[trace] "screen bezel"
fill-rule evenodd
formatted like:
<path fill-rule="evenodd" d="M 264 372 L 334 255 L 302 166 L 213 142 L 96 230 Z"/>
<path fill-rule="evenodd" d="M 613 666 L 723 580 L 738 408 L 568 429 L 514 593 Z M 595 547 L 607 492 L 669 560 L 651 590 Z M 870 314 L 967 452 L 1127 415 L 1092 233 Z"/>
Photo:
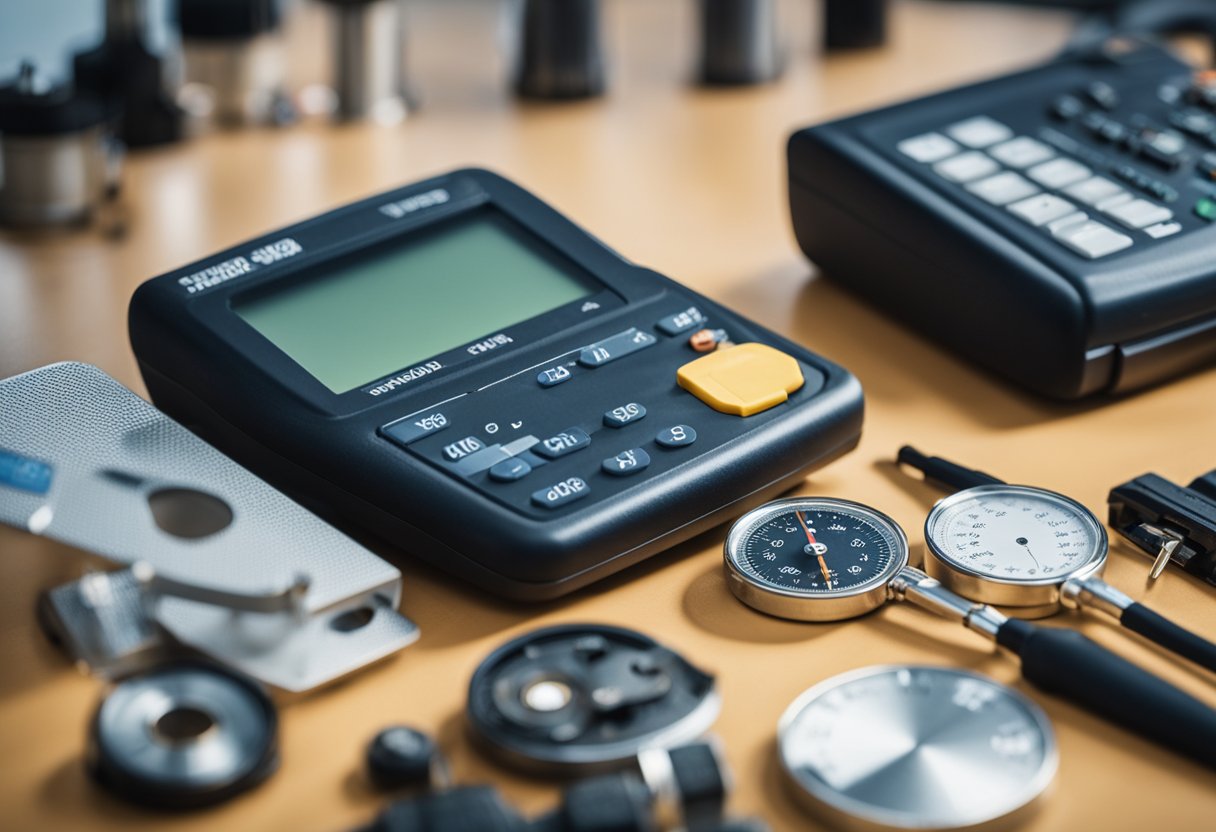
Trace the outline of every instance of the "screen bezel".
<path fill-rule="evenodd" d="M 483 343 L 496 335 L 515 329 L 528 322 L 575 304 L 580 306 L 604 292 L 606 286 L 585 268 L 491 202 L 486 201 L 435 221 L 412 227 L 407 233 L 400 233 L 344 253 L 313 262 L 307 270 L 294 273 L 290 279 L 278 280 L 232 293 L 229 297 L 229 309 L 277 349 L 335 395 L 343 395 L 354 390 L 362 390 L 405 370 L 440 359 L 447 368 L 470 359 L 466 351 L 471 345 Z M 428 235 L 443 231 L 463 223 L 475 223 L 480 218 L 489 218 L 489 222 L 502 221 L 500 226 L 513 243 L 534 259 L 541 261 L 582 289 L 584 293 L 574 299 L 550 306 L 519 320 L 511 320 L 487 332 L 480 332 L 471 340 L 457 341 L 439 352 L 420 355 L 416 359 L 385 374 L 364 378 L 356 385 L 337 391 L 276 342 L 241 312 L 240 308 L 315 282 L 341 281 L 345 270 L 366 266 L 378 260 L 406 254 Z"/>
<path fill-rule="evenodd" d="M 567 340 L 630 305 L 664 294 L 667 282 L 658 274 L 634 265 L 542 201 L 509 182 L 485 171 L 464 170 L 355 203 L 269 234 L 158 278 L 172 305 L 183 309 L 204 332 L 197 336 L 196 348 L 224 351 L 223 362 L 255 373 L 262 383 L 273 384 L 314 409 L 336 416 L 351 415 L 426 390 L 503 358 L 519 364 L 518 352 Z M 368 392 L 388 379 L 420 366 L 411 365 L 346 393 L 334 393 L 229 308 L 233 297 L 263 290 L 284 281 L 305 280 L 341 257 L 381 243 L 390 243 L 414 232 L 489 203 L 532 234 L 583 269 L 605 288 L 601 291 L 507 328 L 514 343 L 481 355 L 466 357 L 458 355 L 485 335 L 429 360 L 459 357 L 459 361 L 383 395 L 373 396 Z M 289 237 L 302 245 L 303 253 L 185 298 L 177 282 L 204 267 Z M 451 194 L 443 204 L 431 206 L 400 217 L 385 217 L 382 207 L 432 191 L 439 185 Z"/>

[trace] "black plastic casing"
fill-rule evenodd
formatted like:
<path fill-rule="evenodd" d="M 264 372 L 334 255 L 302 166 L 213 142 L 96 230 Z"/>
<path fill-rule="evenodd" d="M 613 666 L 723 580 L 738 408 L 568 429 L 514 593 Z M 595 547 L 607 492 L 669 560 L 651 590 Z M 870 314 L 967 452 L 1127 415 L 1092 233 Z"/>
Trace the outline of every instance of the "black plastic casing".
<path fill-rule="evenodd" d="M 161 409 L 274 485 L 351 532 L 365 531 L 499 595 L 541 601 L 575 590 L 681 542 L 796 485 L 809 471 L 852 449 L 859 439 L 863 409 L 861 386 L 849 372 L 654 272 L 631 264 L 532 195 L 489 171 L 462 170 L 350 205 L 143 283 L 132 298 L 129 321 L 131 342 L 151 398 Z M 335 395 L 230 310 L 233 297 L 333 268 L 334 258 L 403 240 L 413 231 L 488 205 L 500 210 L 603 285 L 602 291 L 501 331 L 510 342 L 485 351 L 476 341 L 437 356 L 438 371 L 394 374 L 411 379 L 385 392 L 384 379 Z M 694 304 L 737 343 L 760 340 L 797 358 L 807 383 L 785 403 L 745 419 L 717 412 L 676 386 L 675 368 L 698 357 L 687 345 L 687 333 L 669 338 L 654 327 L 657 320 Z M 538 468 L 518 483 L 492 483 L 484 471 L 466 479 L 456 475 L 440 454 L 445 444 L 473 434 L 489 444 L 528 434 L 543 438 L 575 425 L 592 434 L 592 445 Z M 595 369 L 573 368 L 574 378 L 550 389 L 537 385 L 536 372 L 579 348 L 633 327 L 657 335 L 658 344 Z M 403 449 L 379 433 L 382 425 L 439 408 L 452 425 Z M 591 487 L 590 496 L 556 509 L 534 506 L 530 493 L 570 476 L 582 476 Z M 631 447 L 643 447 L 653 460 L 646 472 L 616 478 L 600 471 L 601 460 Z M 632 400 L 647 406 L 647 417 L 618 430 L 604 427 L 603 412 Z M 687 448 L 666 449 L 653 442 L 658 430 L 678 423 L 693 426 L 699 439 Z"/>
<path fill-rule="evenodd" d="M 788 143 L 789 197 L 794 230 L 802 250 L 834 280 L 966 358 L 1036 392 L 1061 400 L 1131 390 L 1191 369 L 1216 357 L 1216 226 L 1195 216 L 1191 207 L 1201 196 L 1216 194 L 1216 184 L 1197 174 L 1194 159 L 1213 148 L 1194 139 L 1183 168 L 1167 174 L 1141 158 L 1092 140 L 1078 123 L 1063 123 L 1047 114 L 1053 99 L 1064 94 L 1080 95 L 1092 81 L 1105 81 L 1121 93 L 1121 102 L 1110 118 L 1131 124 L 1142 116 L 1164 128 L 1168 112 L 1156 92 L 1165 81 L 1188 82 L 1192 69 L 1159 48 L 1143 44 L 1120 56 L 1067 57 L 1033 69 L 796 132 Z M 1126 166 L 1176 189 L 1179 199 L 1169 204 L 1184 231 L 1159 241 L 1135 230 L 1133 247 L 1093 261 L 1082 257 L 998 207 L 986 203 L 895 150 L 898 142 L 979 115 L 988 115 L 1010 126 L 1015 134 L 1039 137 L 1108 178 L 1114 169 Z"/>

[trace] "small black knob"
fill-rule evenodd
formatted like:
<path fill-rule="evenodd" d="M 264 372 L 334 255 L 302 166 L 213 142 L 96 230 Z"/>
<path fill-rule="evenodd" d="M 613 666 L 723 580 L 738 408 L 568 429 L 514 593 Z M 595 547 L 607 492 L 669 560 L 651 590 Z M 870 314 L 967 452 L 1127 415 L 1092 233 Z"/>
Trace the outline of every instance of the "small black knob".
<path fill-rule="evenodd" d="M 423 789 L 447 784 L 436 780 L 446 780 L 446 768 L 440 750 L 433 739 L 420 731 L 404 726 L 393 726 L 383 730 L 376 735 L 366 750 L 366 763 L 369 779 L 379 789 L 387 791 L 414 788 Z"/>
<path fill-rule="evenodd" d="M 602 94 L 605 84 L 598 0 L 524 0 L 520 37 L 521 41 L 515 81 L 516 92 L 524 97 L 554 99 L 584 98 Z"/>

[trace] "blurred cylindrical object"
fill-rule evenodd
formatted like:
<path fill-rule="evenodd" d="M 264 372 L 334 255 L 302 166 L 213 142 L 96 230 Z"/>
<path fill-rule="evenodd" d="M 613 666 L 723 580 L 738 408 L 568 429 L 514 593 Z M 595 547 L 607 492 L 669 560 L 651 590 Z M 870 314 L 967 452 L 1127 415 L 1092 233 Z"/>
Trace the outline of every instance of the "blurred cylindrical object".
<path fill-rule="evenodd" d="M 877 47 L 886 42 L 889 0 L 824 0 L 824 47 L 829 50 L 844 50 Z"/>
<path fill-rule="evenodd" d="M 523 5 L 520 23 L 519 46 L 514 85 L 518 95 L 530 98 L 559 99 L 585 98 L 601 94 L 606 86 L 601 34 L 599 0 L 522 0 Z"/>
<path fill-rule="evenodd" d="M 74 59 L 74 77 L 77 90 L 99 96 L 119 113 L 119 134 L 125 143 L 132 147 L 155 145 L 178 140 L 182 137 L 183 115 L 171 96 L 167 69 L 174 61 L 163 55 L 154 54 L 146 45 L 147 0 L 105 0 L 105 35 L 101 43 L 94 48 L 77 54 Z"/>
<path fill-rule="evenodd" d="M 337 98 L 335 115 L 340 120 L 368 119 L 388 124 L 401 120 L 407 113 L 404 71 L 404 35 L 401 15 L 400 0 L 324 0 L 332 12 L 333 61 L 334 69 L 333 87 Z"/>
<path fill-rule="evenodd" d="M 761 83 L 775 79 L 781 72 L 781 60 L 777 30 L 777 0 L 700 0 L 701 57 L 699 75 L 702 82 L 708 84 L 741 85 Z"/>
<path fill-rule="evenodd" d="M 96 97 L 40 83 L 31 64 L 24 64 L 15 83 L 0 87 L 0 224 L 16 226 L 40 226 L 66 224 L 85 220 L 105 198 L 112 179 L 117 182 L 117 152 L 109 136 L 108 115 L 103 103 Z"/>
<path fill-rule="evenodd" d="M 222 124 L 265 123 L 290 120 L 290 108 L 284 94 L 285 58 L 279 33 L 281 18 L 278 0 L 179 0 L 179 14 L 187 82 L 206 92 L 211 118 Z"/>

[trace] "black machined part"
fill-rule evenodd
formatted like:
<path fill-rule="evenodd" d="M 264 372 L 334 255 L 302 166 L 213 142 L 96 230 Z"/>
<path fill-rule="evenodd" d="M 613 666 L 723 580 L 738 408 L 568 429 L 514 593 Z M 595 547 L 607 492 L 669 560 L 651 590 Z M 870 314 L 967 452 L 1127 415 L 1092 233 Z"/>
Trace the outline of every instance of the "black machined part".
<path fill-rule="evenodd" d="M 887 37 L 887 23 L 889 16 L 889 0 L 824 0 L 824 47 L 829 50 L 843 50 L 878 47 L 884 44 Z"/>
<path fill-rule="evenodd" d="M 180 140 L 183 135 L 184 113 L 171 96 L 166 79 L 164 58 L 153 53 L 145 44 L 142 30 L 143 0 L 107 3 L 106 33 L 101 43 L 91 49 L 76 54 L 73 61 L 73 71 L 76 90 L 99 97 L 118 114 L 118 136 L 130 147 L 154 146 Z"/>
<path fill-rule="evenodd" d="M 489 786 L 467 786 L 394 803 L 369 825 L 359 832 L 526 832 L 531 828 L 525 819 L 506 803 L 495 789 Z"/>
<path fill-rule="evenodd" d="M 699 74 L 702 83 L 714 85 L 741 85 L 761 83 L 775 79 L 782 71 L 782 59 L 778 42 L 778 12 L 776 0 L 700 0 L 700 15 L 701 52 Z"/>
<path fill-rule="evenodd" d="M 28 63 L 22 65 L 18 77 L 11 82 L 0 87 L 0 133 L 23 136 L 51 136 L 75 133 L 104 124 L 112 115 L 98 97 L 63 86 L 55 86 L 38 90 L 34 85 L 34 67 Z"/>
<path fill-rule="evenodd" d="M 512 762 L 567 773 L 616 769 L 629 764 L 642 747 L 683 743 L 702 733 L 716 715 L 718 704 L 714 678 L 646 636 L 623 628 L 595 625 L 567 625 L 536 630 L 495 650 L 479 667 L 470 682 L 466 714 L 475 736 L 492 752 Z"/>
<path fill-rule="evenodd" d="M 558 99 L 585 98 L 602 94 L 605 86 L 605 74 L 601 35 L 599 0 L 523 0 L 523 7 L 515 85 L 517 93 L 527 98 Z"/>
<path fill-rule="evenodd" d="M 1185 488 L 1155 474 L 1145 474 L 1112 488 L 1108 496 L 1109 524 L 1121 534 L 1152 557 L 1156 557 L 1162 545 L 1173 537 L 1178 541 L 1170 560 L 1185 571 L 1216 586 L 1216 470 L 1196 478 Z"/>
<path fill-rule="evenodd" d="M 251 38 L 278 28 L 282 18 L 279 0 L 178 0 L 178 21 L 183 39 L 192 40 L 235 40 Z"/>

